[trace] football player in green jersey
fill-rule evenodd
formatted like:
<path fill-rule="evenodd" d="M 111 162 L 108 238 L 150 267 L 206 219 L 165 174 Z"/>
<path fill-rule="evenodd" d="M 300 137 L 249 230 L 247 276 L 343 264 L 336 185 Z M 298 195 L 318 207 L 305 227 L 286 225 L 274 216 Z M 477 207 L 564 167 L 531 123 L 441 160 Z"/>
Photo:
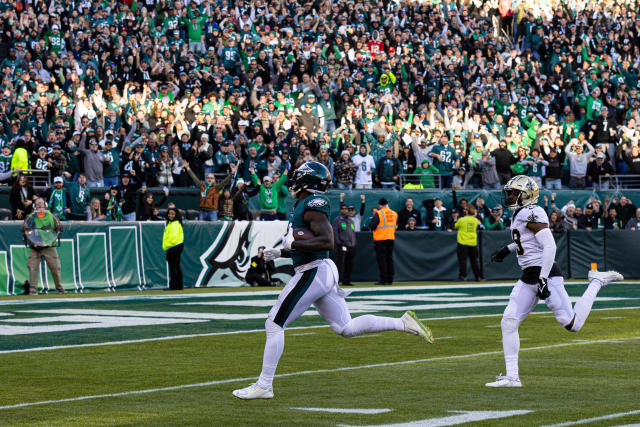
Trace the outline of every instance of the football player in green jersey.
<path fill-rule="evenodd" d="M 276 369 L 284 347 L 284 328 L 304 313 L 313 304 L 320 315 L 325 318 L 334 332 L 345 337 L 354 337 L 362 334 L 393 330 L 415 334 L 432 344 L 433 339 L 430 329 L 419 321 L 413 312 L 407 312 L 400 318 L 395 318 L 366 315 L 352 319 L 344 299 L 348 294 L 338 287 L 338 272 L 334 263 L 329 257 L 329 252 L 334 246 L 333 230 L 329 221 L 330 207 L 329 200 L 324 194 L 331 178 L 328 169 L 320 163 L 311 161 L 300 166 L 293 174 L 290 180 L 290 192 L 297 200 L 289 227 L 295 229 L 305 229 L 313 236 L 304 240 L 293 240 L 287 235 L 283 240 L 283 249 L 270 248 L 263 251 L 265 260 L 270 261 L 280 257 L 291 257 L 295 271 L 294 275 L 282 291 L 275 305 L 270 311 L 265 324 L 267 338 L 264 351 L 262 371 L 257 382 L 245 388 L 233 391 L 233 395 L 241 399 L 268 399 L 274 396 L 272 384 Z"/>

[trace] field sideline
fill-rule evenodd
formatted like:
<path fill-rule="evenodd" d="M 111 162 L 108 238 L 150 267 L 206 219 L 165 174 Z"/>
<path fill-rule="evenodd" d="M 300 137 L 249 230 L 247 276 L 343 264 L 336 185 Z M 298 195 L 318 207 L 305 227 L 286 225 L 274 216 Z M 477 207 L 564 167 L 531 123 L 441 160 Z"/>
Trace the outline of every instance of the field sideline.
<path fill-rule="evenodd" d="M 578 334 L 567 333 L 542 304 L 520 327 L 522 389 L 486 389 L 483 384 L 504 370 L 501 347 L 499 320 L 512 284 L 405 284 L 388 288 L 357 286 L 347 300 L 353 316 L 370 313 L 397 317 L 410 308 L 431 325 L 438 342 L 430 346 L 413 336 L 392 332 L 347 339 L 335 336 L 313 309 L 287 330 L 285 350 L 274 384 L 276 397 L 270 401 L 239 401 L 230 392 L 255 380 L 260 370 L 264 340 L 263 323 L 278 291 L 249 289 L 193 289 L 177 294 L 162 292 L 76 295 L 34 298 L 14 297 L 0 299 L 0 360 L 5 368 L 0 396 L 0 424 L 7 425 L 397 425 L 417 426 L 456 425 L 472 422 L 476 425 L 620 425 L 640 422 L 637 380 L 640 376 L 640 292 L 636 282 L 626 282 L 603 288 L 584 329 Z M 585 282 L 568 283 L 568 294 L 574 298 L 583 293 Z"/>

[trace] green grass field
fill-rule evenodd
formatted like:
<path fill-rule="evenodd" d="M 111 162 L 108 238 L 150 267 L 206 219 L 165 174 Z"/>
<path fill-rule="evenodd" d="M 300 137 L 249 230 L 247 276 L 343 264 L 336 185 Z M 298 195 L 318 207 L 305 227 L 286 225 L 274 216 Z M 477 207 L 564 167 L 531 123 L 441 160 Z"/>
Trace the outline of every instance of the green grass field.
<path fill-rule="evenodd" d="M 336 336 L 312 310 L 287 329 L 285 350 L 274 383 L 275 399 L 265 401 L 241 401 L 230 395 L 232 390 L 252 383 L 260 372 L 264 342 L 263 321 L 278 291 L 249 289 L 227 290 L 193 289 L 179 294 L 163 292 L 75 295 L 36 298 L 14 297 L 0 300 L 0 361 L 3 366 L 0 393 L 0 425 L 82 426 L 93 425 L 143 426 L 174 425 L 240 426 L 263 425 L 359 425 L 446 426 L 468 422 L 479 426 L 616 425 L 640 423 L 640 290 L 637 283 L 624 282 L 603 289 L 583 330 L 576 335 L 561 328 L 543 304 L 521 326 L 520 372 L 523 389 L 487 389 L 483 384 L 504 371 L 499 322 L 512 284 L 409 284 L 387 288 L 356 287 L 348 300 L 353 317 L 367 313 L 399 317 L 406 309 L 412 309 L 431 326 L 437 341 L 431 346 L 414 336 L 391 332 L 348 339 Z M 572 298 L 584 292 L 585 283 L 571 283 L 566 286 Z"/>

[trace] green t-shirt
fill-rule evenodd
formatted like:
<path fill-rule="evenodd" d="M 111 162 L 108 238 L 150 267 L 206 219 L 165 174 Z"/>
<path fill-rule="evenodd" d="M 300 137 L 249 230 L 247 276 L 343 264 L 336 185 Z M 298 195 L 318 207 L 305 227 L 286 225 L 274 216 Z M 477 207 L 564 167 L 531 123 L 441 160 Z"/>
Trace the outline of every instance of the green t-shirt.
<path fill-rule="evenodd" d="M 307 210 L 315 210 L 324 213 L 329 219 L 330 211 L 330 206 L 329 199 L 325 196 L 312 194 L 306 198 L 297 202 L 294 209 L 291 220 L 291 225 L 292 229 L 304 228 L 309 230 L 309 226 L 304 221 L 304 215 Z M 329 251 L 316 251 L 312 252 L 296 250 L 292 249 L 290 252 L 294 267 L 300 266 L 316 260 L 329 258 Z"/>

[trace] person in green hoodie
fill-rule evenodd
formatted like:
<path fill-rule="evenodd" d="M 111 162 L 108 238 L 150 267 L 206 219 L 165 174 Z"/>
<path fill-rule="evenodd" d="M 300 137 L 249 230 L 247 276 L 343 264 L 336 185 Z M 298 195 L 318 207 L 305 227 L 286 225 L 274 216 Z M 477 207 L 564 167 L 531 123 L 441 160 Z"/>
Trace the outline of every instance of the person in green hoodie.
<path fill-rule="evenodd" d="M 425 174 L 429 174 L 434 175 L 439 174 L 438 168 L 433 165 L 429 163 L 429 160 L 425 158 L 420 166 L 416 168 L 414 174 L 418 175 Z M 435 188 L 434 177 L 432 176 L 421 176 L 420 179 L 421 188 Z"/>
<path fill-rule="evenodd" d="M 288 175 L 288 169 L 286 169 L 281 177 L 274 184 L 268 175 L 265 175 L 261 183 L 252 166 L 250 169 L 252 181 L 255 187 L 259 187 L 260 209 L 261 209 L 260 220 L 265 221 L 272 221 L 278 219 L 277 213 L 280 189 L 286 182 Z"/>

